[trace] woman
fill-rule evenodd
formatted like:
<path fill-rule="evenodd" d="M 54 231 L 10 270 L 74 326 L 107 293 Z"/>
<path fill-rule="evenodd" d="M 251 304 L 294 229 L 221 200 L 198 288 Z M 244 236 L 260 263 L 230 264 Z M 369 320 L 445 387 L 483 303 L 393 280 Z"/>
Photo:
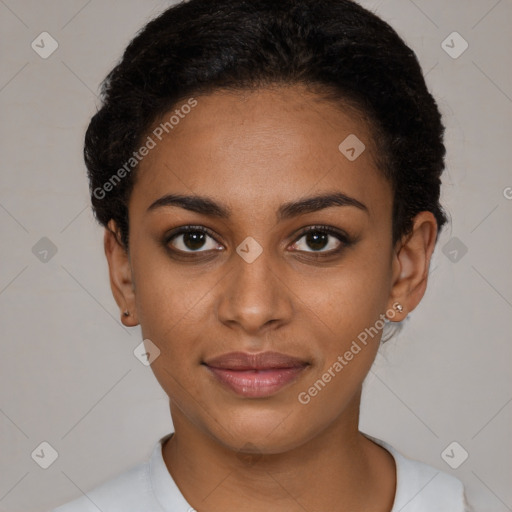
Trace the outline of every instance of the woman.
<path fill-rule="evenodd" d="M 439 203 L 440 177 L 444 167 L 443 127 L 436 103 L 427 89 L 416 57 L 389 25 L 350 0 L 191 0 L 168 9 L 138 33 L 104 83 L 102 107 L 89 124 L 84 147 L 93 207 L 98 221 L 106 228 L 104 240 L 112 290 L 125 326 L 142 325 L 145 358 L 169 398 L 174 431 L 157 442 L 149 460 L 62 507 L 57 512 L 114 511 L 278 511 L 457 512 L 465 510 L 463 486 L 457 479 L 419 462 L 406 459 L 390 446 L 357 430 L 362 385 L 376 355 L 385 325 L 403 321 L 422 299 L 426 289 L 430 259 L 446 217 Z"/>

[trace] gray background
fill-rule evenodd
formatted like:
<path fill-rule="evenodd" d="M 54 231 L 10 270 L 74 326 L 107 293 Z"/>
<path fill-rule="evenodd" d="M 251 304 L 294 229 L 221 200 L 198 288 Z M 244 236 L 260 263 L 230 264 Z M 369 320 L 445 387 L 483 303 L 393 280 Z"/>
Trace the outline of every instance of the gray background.
<path fill-rule="evenodd" d="M 0 211 L 0 323 L 2 330 L 0 369 L 0 510 L 14 512 L 46 511 L 81 494 L 146 458 L 158 438 L 172 430 L 166 396 L 151 372 L 132 353 L 141 340 L 140 329 L 124 329 L 110 291 L 101 230 L 93 221 L 81 153 L 84 130 L 97 104 L 98 85 L 140 26 L 171 3 L 162 1 L 0 0 L 0 32 L 2 63 L 0 79 L 1 132 Z M 444 230 L 434 255 L 428 291 L 420 307 L 411 314 L 399 336 L 383 346 L 366 384 L 360 429 L 393 444 L 405 454 L 460 477 L 476 511 L 512 511 L 511 463 L 512 383 L 510 368 L 511 354 L 512 287 L 510 222 L 512 209 L 511 136 L 512 87 L 510 68 L 512 5 L 511 0 L 392 0 L 362 2 L 394 26 L 417 53 L 444 116 L 448 154 L 442 200 L 453 220 Z M 60 46 L 48 59 L 42 59 L 30 46 L 42 31 L 48 31 Z M 450 468 L 440 455 L 454 440 L 470 454 L 457 470 Z M 440 44 L 455 30 L 468 42 L 469 48 L 457 58 L 450 57 Z M 49 469 L 42 469 L 30 455 L 45 440 L 59 453 Z M 454 461 L 463 453 L 459 447 L 449 454 Z M 456 51 L 461 41 L 447 39 Z M 53 255 L 48 244 L 47 237 L 58 250 Z"/>

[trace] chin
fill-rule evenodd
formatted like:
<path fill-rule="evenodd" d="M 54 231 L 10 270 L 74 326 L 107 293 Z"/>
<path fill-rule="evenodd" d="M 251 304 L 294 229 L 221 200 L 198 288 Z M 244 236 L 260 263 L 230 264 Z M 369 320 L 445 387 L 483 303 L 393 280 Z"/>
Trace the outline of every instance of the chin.
<path fill-rule="evenodd" d="M 241 410 L 233 414 L 225 413 L 219 414 L 219 418 L 224 418 L 220 426 L 216 423 L 210 425 L 210 433 L 220 443 L 233 451 L 246 453 L 261 454 L 276 454 L 283 453 L 298 447 L 308 441 L 314 434 L 309 434 L 304 423 L 304 417 L 297 414 L 302 411 L 291 412 L 282 408 L 277 411 L 268 409 L 259 411 L 253 410 Z"/>

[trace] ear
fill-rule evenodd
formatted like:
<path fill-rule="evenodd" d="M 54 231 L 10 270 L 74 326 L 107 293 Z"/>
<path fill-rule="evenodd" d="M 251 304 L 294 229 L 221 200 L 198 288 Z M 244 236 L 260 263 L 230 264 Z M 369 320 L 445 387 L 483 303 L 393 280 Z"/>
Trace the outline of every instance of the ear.
<path fill-rule="evenodd" d="M 398 242 L 393 257 L 393 280 L 391 292 L 388 303 L 388 309 L 394 309 L 393 305 L 398 302 L 403 308 L 402 312 L 395 311 L 393 321 L 401 321 L 418 305 L 425 293 L 428 279 L 430 260 L 435 247 L 437 235 L 437 222 L 432 212 L 422 211 L 414 218 L 412 231 Z"/>
<path fill-rule="evenodd" d="M 121 241 L 120 232 L 114 220 L 112 218 L 108 224 L 108 228 L 105 229 L 104 240 L 104 245 L 105 253 L 108 263 L 111 289 L 116 302 L 121 310 L 121 321 L 125 326 L 132 327 L 138 325 L 135 303 L 135 290 L 129 256 L 128 252 L 123 245 Z M 123 313 L 127 311 L 129 312 L 128 317 Z"/>

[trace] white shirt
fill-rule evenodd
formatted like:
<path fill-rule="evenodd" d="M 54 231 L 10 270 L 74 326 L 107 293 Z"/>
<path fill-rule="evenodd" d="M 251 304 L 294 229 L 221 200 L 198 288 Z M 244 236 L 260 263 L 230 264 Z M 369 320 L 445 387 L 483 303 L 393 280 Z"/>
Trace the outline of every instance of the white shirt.
<path fill-rule="evenodd" d="M 181 493 L 166 466 L 162 454 L 162 445 L 172 433 L 161 438 L 156 444 L 148 460 L 102 484 L 82 496 L 55 509 L 51 512 L 194 512 Z M 395 461 L 397 470 L 397 481 L 395 497 L 391 512 L 468 512 L 462 483 L 454 477 L 423 463 L 406 458 L 385 442 L 373 437 L 366 436 L 390 452 Z"/>

